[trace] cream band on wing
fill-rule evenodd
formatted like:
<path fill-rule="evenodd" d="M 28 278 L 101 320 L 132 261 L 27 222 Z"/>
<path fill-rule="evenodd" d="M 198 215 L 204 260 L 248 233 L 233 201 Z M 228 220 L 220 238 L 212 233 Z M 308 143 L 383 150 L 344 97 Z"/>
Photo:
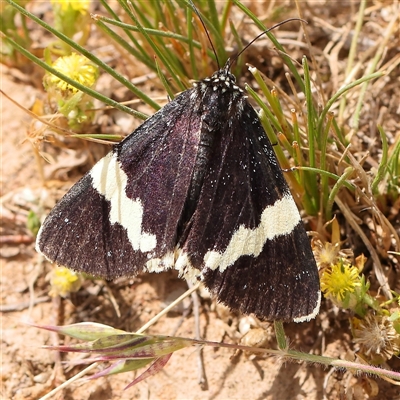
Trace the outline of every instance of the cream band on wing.
<path fill-rule="evenodd" d="M 93 187 L 110 202 L 110 224 L 118 223 L 126 229 L 129 240 L 132 246 L 135 251 L 148 252 L 154 249 L 157 243 L 156 236 L 148 233 L 142 232 L 143 212 L 143 207 L 140 199 L 133 200 L 127 197 L 126 192 L 126 188 L 128 177 L 121 168 L 115 154 L 112 151 L 96 164 L 90 172 L 90 175 L 93 181 Z"/>
<path fill-rule="evenodd" d="M 294 228 L 298 225 L 301 220 L 297 207 L 291 195 L 287 194 L 272 205 L 265 208 L 262 214 L 259 226 L 253 229 L 242 226 L 234 233 L 225 251 L 221 252 L 212 250 L 207 252 L 204 258 L 205 267 L 214 270 L 218 268 L 221 273 L 227 268 L 232 265 L 242 256 L 247 255 L 257 257 L 261 252 L 266 241 L 282 235 L 290 235 Z"/>

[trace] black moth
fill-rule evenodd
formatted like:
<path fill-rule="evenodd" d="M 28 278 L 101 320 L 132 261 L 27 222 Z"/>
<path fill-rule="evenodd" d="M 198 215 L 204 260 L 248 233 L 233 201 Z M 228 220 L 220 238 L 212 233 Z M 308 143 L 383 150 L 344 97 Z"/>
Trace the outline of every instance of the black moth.
<path fill-rule="evenodd" d="M 44 222 L 37 239 L 37 250 L 55 263 L 108 279 L 144 272 L 160 272 L 170 269 L 177 269 L 181 275 L 193 281 L 200 280 L 218 300 L 232 309 L 254 314 L 261 319 L 303 322 L 315 317 L 319 310 L 320 294 L 318 271 L 304 227 L 271 145 L 256 113 L 236 84 L 228 63 L 223 68 L 179 95 L 145 122 L 95 165 L 57 204 Z"/>

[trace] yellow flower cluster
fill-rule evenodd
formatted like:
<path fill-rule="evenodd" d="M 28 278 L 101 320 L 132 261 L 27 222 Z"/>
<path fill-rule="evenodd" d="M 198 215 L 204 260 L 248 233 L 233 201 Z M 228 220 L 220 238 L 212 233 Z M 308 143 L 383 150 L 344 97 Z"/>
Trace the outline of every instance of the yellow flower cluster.
<path fill-rule="evenodd" d="M 321 289 L 325 294 L 326 297 L 332 298 L 338 302 L 342 302 L 345 298 L 347 294 L 355 292 L 355 288 L 361 286 L 361 282 L 358 269 L 345 261 L 341 260 L 330 268 L 328 268 L 324 271 L 321 277 Z"/>
<path fill-rule="evenodd" d="M 52 0 L 51 2 L 52 4 L 60 7 L 62 11 L 66 12 L 69 8 L 70 9 L 84 13 L 88 11 L 90 4 L 90 0 L 76 0 L 72 1 L 62 0 Z"/>
<path fill-rule="evenodd" d="M 49 294 L 53 297 L 59 295 L 63 297 L 67 296 L 69 293 L 78 291 L 81 287 L 82 279 L 78 274 L 72 271 L 65 267 L 57 267 L 52 270 L 51 275 L 50 282 L 51 286 L 51 290 Z"/>
<path fill-rule="evenodd" d="M 76 53 L 72 53 L 70 56 L 59 57 L 54 63 L 52 67 L 61 73 L 83 85 L 88 87 L 92 87 L 96 81 L 99 75 L 98 68 L 94 65 L 85 57 Z M 54 85 L 61 90 L 67 90 L 75 93 L 79 91 L 76 88 L 54 75 L 52 75 L 47 78 L 46 83 L 50 86 Z"/>

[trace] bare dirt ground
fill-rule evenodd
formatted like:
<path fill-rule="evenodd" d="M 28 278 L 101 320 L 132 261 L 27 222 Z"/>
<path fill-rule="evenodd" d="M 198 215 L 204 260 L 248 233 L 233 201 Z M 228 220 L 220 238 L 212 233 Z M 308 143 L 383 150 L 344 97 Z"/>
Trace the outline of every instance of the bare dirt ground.
<path fill-rule="evenodd" d="M 62 363 L 77 357 L 44 349 L 40 346 L 69 343 L 69 339 L 29 326 L 26 322 L 42 325 L 61 325 L 84 321 L 95 321 L 129 331 L 135 331 L 187 289 L 185 283 L 172 273 L 142 275 L 134 279 L 123 279 L 107 284 L 102 281 L 87 281 L 81 290 L 65 299 L 50 297 L 48 274 L 53 267 L 35 252 L 33 235 L 25 228 L 29 210 L 43 212 L 43 207 L 47 209 L 75 182 L 78 176 L 91 163 L 87 156 L 77 161 L 77 154 L 65 148 L 58 160 L 58 167 L 45 167 L 45 176 L 58 177 L 44 187 L 38 162 L 27 135 L 31 130 L 31 117 L 1 96 L 1 123 L 2 137 L 1 160 L 2 165 L 1 186 L 2 207 L 1 280 L 1 399 L 37 400 L 83 368 Z M 203 350 L 206 385 L 200 386 L 197 352 L 194 347 L 175 352 L 168 364 L 160 373 L 129 389 L 123 390 L 136 376 L 133 372 L 92 381 L 81 379 L 53 397 L 66 400 L 107 399 L 292 399 L 362 399 L 367 398 L 400 399 L 399 388 L 383 380 L 355 375 L 349 372 L 328 370 L 316 365 L 307 365 L 244 354 L 235 354 L 232 350 L 207 347 Z M 323 351 L 324 356 L 354 359 L 348 316 L 324 303 L 319 318 L 308 323 L 286 325 L 291 347 L 309 353 Z M 215 305 L 214 301 L 202 296 L 200 312 L 201 335 L 205 339 L 218 342 L 237 343 L 240 337 L 239 326 L 246 325 L 246 318 L 233 315 Z M 149 329 L 146 333 L 191 337 L 195 335 L 194 320 L 189 299 L 181 309 L 167 315 Z M 29 108 L 38 90 L 20 80 L 14 71 L 1 66 L 1 89 L 21 104 Z M 264 327 L 269 334 L 268 348 L 277 348 L 270 326 L 265 322 Z M 400 370 L 399 359 L 392 359 L 389 368 Z"/>

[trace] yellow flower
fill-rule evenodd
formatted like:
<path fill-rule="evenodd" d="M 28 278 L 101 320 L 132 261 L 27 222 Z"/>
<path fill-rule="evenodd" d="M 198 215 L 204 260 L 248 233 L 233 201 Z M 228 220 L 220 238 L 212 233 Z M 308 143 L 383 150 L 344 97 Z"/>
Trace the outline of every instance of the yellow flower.
<path fill-rule="evenodd" d="M 88 11 L 90 4 L 90 0 L 75 0 L 71 1 L 63 0 L 54 0 L 50 1 L 55 5 L 60 7 L 63 12 L 67 12 L 70 7 L 73 10 L 78 11 L 82 13 L 84 13 Z"/>
<path fill-rule="evenodd" d="M 341 260 L 337 264 L 333 265 L 330 269 L 326 269 L 323 273 L 321 279 L 321 289 L 324 293 L 326 297 L 329 297 L 339 302 L 343 302 L 346 296 L 355 292 L 355 288 L 361 286 L 361 283 L 358 269 L 350 264 Z"/>
<path fill-rule="evenodd" d="M 85 57 L 76 53 L 72 53 L 71 55 L 58 58 L 54 63 L 53 66 L 56 70 L 63 74 L 87 87 L 92 87 L 96 81 L 99 75 L 98 68 L 94 65 Z M 54 75 L 46 76 L 46 84 L 49 86 L 54 86 L 63 91 L 67 90 L 75 93 L 79 90 L 72 86 Z"/>
<path fill-rule="evenodd" d="M 79 290 L 82 282 L 82 278 L 76 272 L 72 271 L 65 267 L 57 267 L 52 270 L 50 279 L 51 289 L 49 294 L 53 297 L 59 295 L 63 297 L 67 296 L 71 292 L 75 292 Z"/>

